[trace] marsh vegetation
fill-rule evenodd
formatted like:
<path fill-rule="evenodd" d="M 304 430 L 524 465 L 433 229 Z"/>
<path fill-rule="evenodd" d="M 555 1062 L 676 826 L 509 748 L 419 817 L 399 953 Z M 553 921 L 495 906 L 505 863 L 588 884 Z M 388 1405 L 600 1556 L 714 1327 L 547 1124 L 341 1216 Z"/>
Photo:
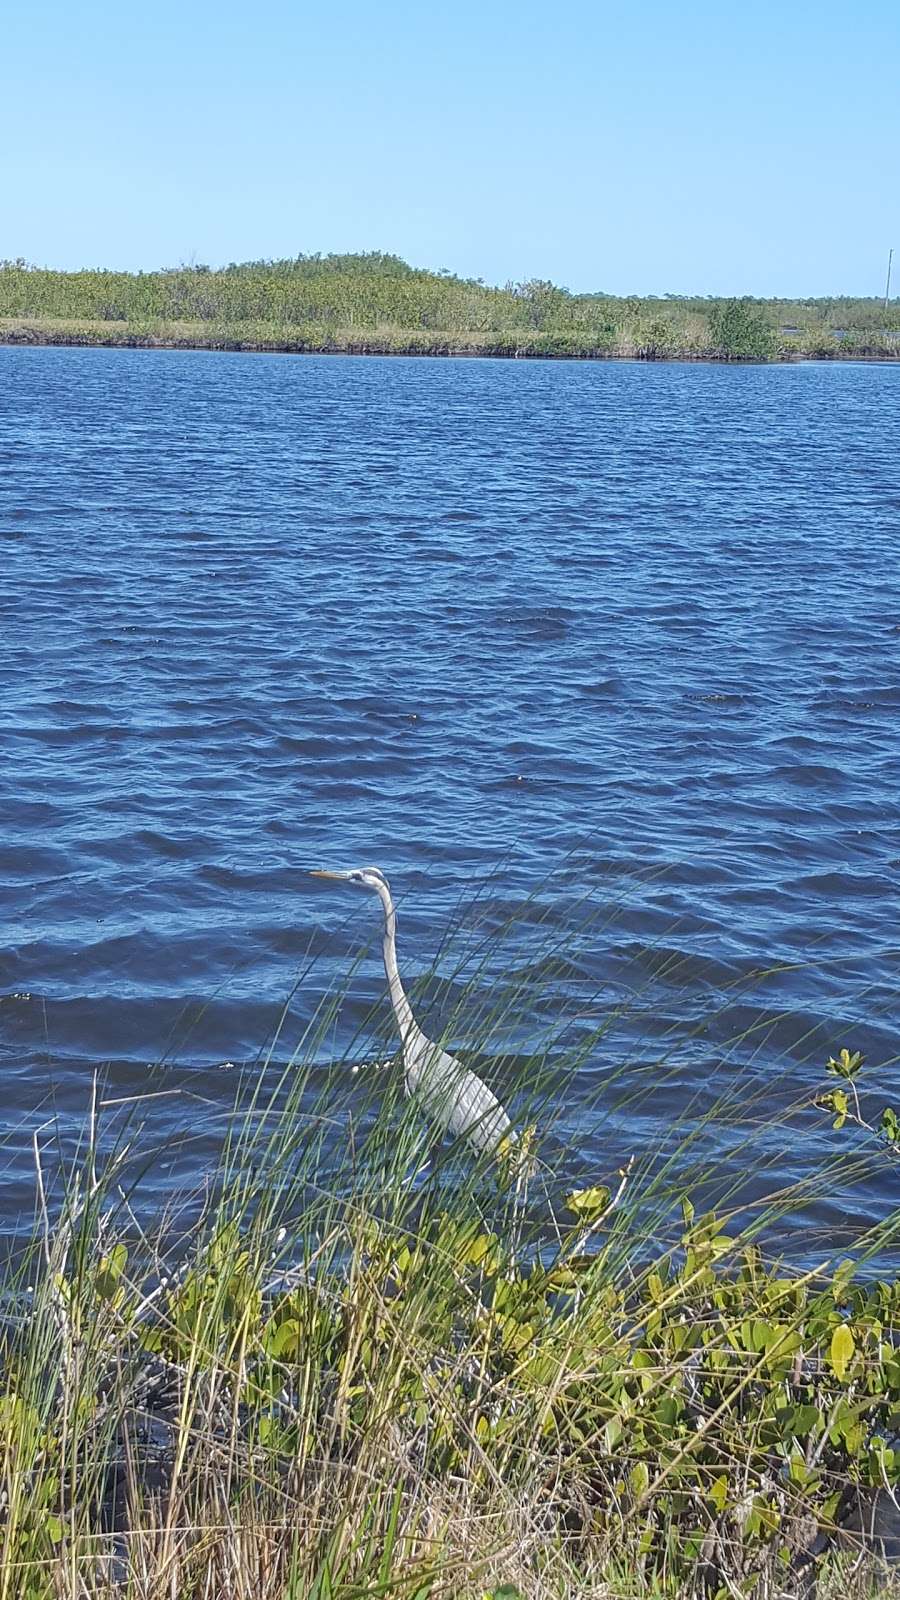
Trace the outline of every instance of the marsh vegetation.
<path fill-rule="evenodd" d="M 259 350 L 400 354 L 711 359 L 891 358 L 900 351 L 900 302 L 846 297 L 794 300 L 676 296 L 649 297 L 579 294 L 538 279 L 493 288 L 481 281 L 414 268 L 396 256 L 375 252 L 354 255 L 300 256 L 288 260 L 247 262 L 215 270 L 201 264 L 139 274 L 100 270 L 57 272 L 14 261 L 0 262 L 0 338 L 15 342 L 150 345 Z"/>
<path fill-rule="evenodd" d="M 85 1115 L 83 1149 L 73 1163 L 54 1162 L 51 1132 L 35 1138 L 34 1240 L 7 1275 L 0 1430 L 3 1494 L 0 1599 L 287 1600 L 388 1596 L 523 1597 L 866 1595 L 891 1585 L 883 1557 L 900 1554 L 892 1519 L 900 1473 L 900 1279 L 895 1271 L 896 1213 L 858 1238 L 850 1256 L 814 1238 L 804 1262 L 779 1255 L 786 1218 L 810 1200 L 810 1186 L 777 1184 L 750 1208 L 733 1188 L 713 1212 L 699 1198 L 714 1120 L 729 1113 L 726 1095 L 668 1156 L 647 1149 L 611 1173 L 588 1170 L 554 1138 L 554 1113 L 580 1060 L 548 1049 L 503 1070 L 525 1143 L 479 1161 L 453 1144 L 426 1160 L 426 1135 L 391 1063 L 360 1068 L 355 1055 L 321 1064 L 342 996 L 325 1000 L 294 1059 L 277 1070 L 272 1057 L 245 1081 L 214 1172 L 201 1191 L 151 1225 L 141 1211 L 143 1107 L 104 1109 L 101 1085 Z M 846 1046 L 823 1066 L 797 1126 L 833 1121 L 834 1159 L 820 1181 L 833 1184 L 862 1157 L 892 1177 L 900 1149 L 898 1117 L 866 1091 L 863 1060 Z"/>

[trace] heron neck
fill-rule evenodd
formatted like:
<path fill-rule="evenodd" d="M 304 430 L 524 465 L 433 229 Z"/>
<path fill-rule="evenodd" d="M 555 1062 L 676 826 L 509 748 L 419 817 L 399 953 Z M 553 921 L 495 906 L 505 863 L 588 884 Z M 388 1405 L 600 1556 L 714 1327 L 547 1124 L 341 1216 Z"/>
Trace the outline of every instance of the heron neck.
<path fill-rule="evenodd" d="M 396 913 L 389 893 L 386 889 L 378 891 L 383 905 L 385 920 L 383 944 L 383 958 L 391 1002 L 401 1039 L 405 1039 L 414 1024 L 411 1008 L 400 978 L 396 952 Z"/>

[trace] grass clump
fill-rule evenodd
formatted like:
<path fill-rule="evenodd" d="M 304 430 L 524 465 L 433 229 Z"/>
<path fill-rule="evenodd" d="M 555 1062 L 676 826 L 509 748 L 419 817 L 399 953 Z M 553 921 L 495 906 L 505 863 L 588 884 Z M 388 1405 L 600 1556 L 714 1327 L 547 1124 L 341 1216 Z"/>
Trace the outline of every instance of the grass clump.
<path fill-rule="evenodd" d="M 741 1594 L 807 1592 L 821 1565 L 873 1515 L 900 1479 L 900 1280 L 855 1281 L 850 1264 L 790 1274 L 715 1214 L 696 1216 L 686 1198 L 678 1233 L 651 1257 L 637 1238 L 629 1175 L 569 1193 L 559 1219 L 530 1220 L 521 1175 L 483 1169 L 459 1182 L 437 1170 L 417 1186 L 404 1169 L 384 1170 L 384 1131 L 376 1121 L 359 1152 L 359 1180 L 317 1197 L 293 1162 L 296 1134 L 282 1122 L 274 1133 L 280 1162 L 251 1181 L 236 1172 L 168 1264 L 110 1203 L 115 1167 L 104 1180 L 83 1177 L 44 1244 L 32 1305 L 6 1332 L 0 1424 L 4 1494 L 1 1600 L 42 1600 L 67 1595 L 232 1596 L 476 1595 L 501 1589 L 527 1596 L 617 1592 Z M 242 1149 L 241 1162 L 272 1151 L 272 1134 Z"/>
<path fill-rule="evenodd" d="M 423 1165 L 422 1130 L 393 1066 L 352 1074 L 348 1060 L 321 1067 L 321 1046 L 335 1020 L 332 998 L 287 1069 L 264 1068 L 248 1085 L 198 1210 L 179 1226 L 141 1220 L 134 1148 L 122 1143 L 101 1161 L 100 1110 L 89 1116 L 85 1152 L 57 1193 L 36 1143 L 36 1239 L 8 1284 L 0 1408 L 0 1600 L 306 1600 L 600 1597 L 866 1595 L 891 1584 L 881 1556 L 900 1553 L 891 1521 L 900 1474 L 900 1276 L 889 1266 L 890 1221 L 858 1245 L 855 1262 L 822 1258 L 792 1269 L 773 1254 L 773 1238 L 792 1200 L 784 1190 L 756 1213 L 695 1208 L 674 1162 L 629 1161 L 613 1173 L 573 1172 L 548 1135 L 546 1082 L 541 1137 L 477 1162 L 452 1145 Z M 900 1149 L 896 1119 L 869 1119 L 857 1085 L 862 1058 L 847 1048 L 831 1059 L 820 1105 L 889 1163 Z M 505 1092 L 519 1111 L 535 1062 Z"/>

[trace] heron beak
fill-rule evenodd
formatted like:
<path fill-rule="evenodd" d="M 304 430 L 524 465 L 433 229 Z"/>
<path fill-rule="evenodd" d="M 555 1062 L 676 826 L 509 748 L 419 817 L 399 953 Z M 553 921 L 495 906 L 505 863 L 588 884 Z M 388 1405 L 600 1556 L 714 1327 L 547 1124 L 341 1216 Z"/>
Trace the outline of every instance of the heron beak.
<path fill-rule="evenodd" d="M 309 875 L 319 878 L 340 881 L 345 880 L 348 876 L 347 872 L 326 870 L 311 870 Z"/>

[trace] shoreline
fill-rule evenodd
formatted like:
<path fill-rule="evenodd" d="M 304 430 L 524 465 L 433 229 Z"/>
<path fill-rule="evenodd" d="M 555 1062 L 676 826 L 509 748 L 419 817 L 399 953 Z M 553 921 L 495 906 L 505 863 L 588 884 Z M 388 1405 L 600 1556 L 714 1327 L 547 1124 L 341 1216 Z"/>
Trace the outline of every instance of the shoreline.
<path fill-rule="evenodd" d="M 58 347 L 187 350 L 304 355 L 467 357 L 498 359 L 627 360 L 736 365 L 795 364 L 806 361 L 823 361 L 898 364 L 900 355 L 872 347 L 814 347 L 782 346 L 766 358 L 734 356 L 719 350 L 688 345 L 665 347 L 624 342 L 599 344 L 564 333 L 539 333 L 524 337 L 493 331 L 481 333 L 434 333 L 398 327 L 375 328 L 365 333 L 355 329 L 321 329 L 285 325 L 263 332 L 256 323 L 244 333 L 237 326 L 206 326 L 193 322 L 168 322 L 152 325 L 123 322 L 111 327 L 109 323 L 72 319 L 0 319 L 0 345 L 10 347 Z"/>

